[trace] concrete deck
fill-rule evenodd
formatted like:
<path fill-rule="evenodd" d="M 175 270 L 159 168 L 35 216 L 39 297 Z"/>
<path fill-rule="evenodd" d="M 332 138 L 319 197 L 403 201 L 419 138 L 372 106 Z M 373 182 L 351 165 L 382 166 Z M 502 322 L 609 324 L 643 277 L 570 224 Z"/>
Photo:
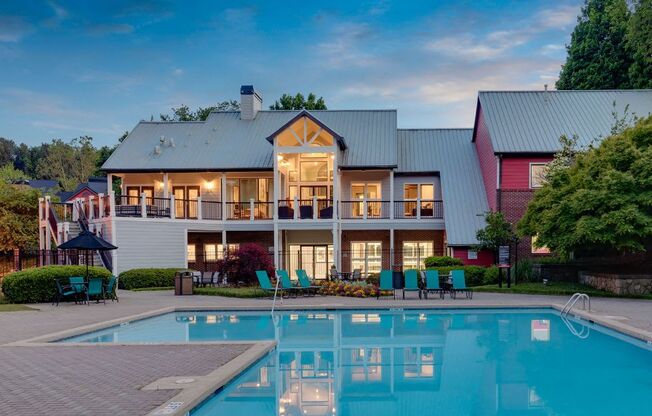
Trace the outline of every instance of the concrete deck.
<path fill-rule="evenodd" d="M 9 415 L 59 415 L 80 414 L 143 415 L 183 397 L 187 406 L 211 391 L 199 391 L 198 386 L 214 386 L 227 378 L 219 372 L 239 361 L 239 365 L 246 365 L 242 358 L 249 353 L 250 359 L 255 359 L 254 349 L 270 348 L 259 344 L 135 345 L 51 345 L 23 342 L 28 339 L 143 314 L 154 314 L 175 308 L 254 309 L 270 309 L 270 299 L 243 299 L 201 296 L 174 297 L 171 291 L 137 292 L 119 291 L 121 302 L 89 305 L 62 304 L 59 308 L 48 304 L 32 305 L 38 310 L 0 313 L 0 384 L 0 408 Z M 473 300 L 461 299 L 439 299 L 419 300 L 413 292 L 407 300 L 324 297 L 285 299 L 278 306 L 282 308 L 303 308 L 439 307 L 562 306 L 568 297 L 476 293 Z M 586 317 L 652 341 L 652 301 L 606 298 L 593 298 L 591 314 L 578 313 Z M 174 379 L 193 376 L 199 383 L 188 388 L 174 389 Z M 165 386 L 160 389 L 151 388 L 158 385 Z"/>

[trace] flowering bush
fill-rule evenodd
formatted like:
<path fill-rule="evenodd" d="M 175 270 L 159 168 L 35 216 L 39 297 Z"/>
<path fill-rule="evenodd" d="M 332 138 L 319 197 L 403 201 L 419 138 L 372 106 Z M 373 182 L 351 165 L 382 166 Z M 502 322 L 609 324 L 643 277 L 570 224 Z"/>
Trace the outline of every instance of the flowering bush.
<path fill-rule="evenodd" d="M 325 295 L 337 296 L 358 297 L 362 298 L 369 297 L 376 297 L 378 294 L 378 288 L 365 282 L 357 282 L 349 283 L 334 281 L 326 281 L 321 283 L 320 294 Z"/>
<path fill-rule="evenodd" d="M 237 251 L 226 253 L 225 257 L 217 262 L 217 270 L 222 274 L 226 274 L 230 283 L 237 283 L 241 282 L 248 285 L 253 285 L 257 284 L 257 279 L 255 273 L 256 270 L 266 270 L 270 276 L 274 276 L 274 270 L 272 258 L 265 247 L 256 243 L 246 243 L 240 245 Z"/>

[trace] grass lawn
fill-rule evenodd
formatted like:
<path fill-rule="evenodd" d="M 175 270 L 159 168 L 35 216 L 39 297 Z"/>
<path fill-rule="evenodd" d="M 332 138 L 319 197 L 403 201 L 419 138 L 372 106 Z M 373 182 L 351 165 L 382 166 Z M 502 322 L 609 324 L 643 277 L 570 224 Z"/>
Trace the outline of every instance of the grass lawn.
<path fill-rule="evenodd" d="M 194 294 L 202 295 L 219 296 L 241 298 L 254 298 L 269 297 L 269 293 L 257 287 L 206 287 L 202 288 L 194 288 Z"/>
<path fill-rule="evenodd" d="M 608 292 L 596 289 L 592 287 L 576 283 L 562 282 L 550 282 L 546 285 L 538 283 L 520 283 L 508 289 L 504 282 L 503 287 L 499 289 L 498 284 L 474 287 L 474 291 L 483 292 L 514 293 L 519 294 L 563 295 L 569 296 L 577 292 L 587 293 L 589 296 L 604 297 L 634 297 L 632 296 L 621 296 Z M 652 299 L 652 295 L 642 296 L 635 298 Z"/>
<path fill-rule="evenodd" d="M 2 295 L 0 295 L 0 312 L 10 312 L 17 311 L 34 310 L 36 309 L 20 304 L 13 304 L 6 301 Z"/>

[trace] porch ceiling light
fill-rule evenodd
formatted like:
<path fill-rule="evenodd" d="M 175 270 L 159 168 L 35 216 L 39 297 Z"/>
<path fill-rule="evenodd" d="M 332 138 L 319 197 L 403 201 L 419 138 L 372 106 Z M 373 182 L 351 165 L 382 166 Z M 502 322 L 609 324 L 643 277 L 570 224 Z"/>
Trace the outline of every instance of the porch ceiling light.
<path fill-rule="evenodd" d="M 214 187 L 214 181 L 204 181 L 204 185 L 205 189 L 210 190 L 212 190 Z"/>

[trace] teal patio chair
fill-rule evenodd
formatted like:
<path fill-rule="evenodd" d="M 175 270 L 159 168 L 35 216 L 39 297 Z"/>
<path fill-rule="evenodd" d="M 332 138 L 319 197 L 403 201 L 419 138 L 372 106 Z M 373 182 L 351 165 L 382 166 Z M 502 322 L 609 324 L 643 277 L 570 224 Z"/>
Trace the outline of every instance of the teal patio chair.
<path fill-rule="evenodd" d="M 417 270 L 412 269 L 405 271 L 405 284 L 403 290 L 403 299 L 405 299 L 405 291 L 414 291 L 418 292 L 419 299 L 423 298 L 422 297 L 421 291 L 418 285 L 418 277 Z"/>
<path fill-rule="evenodd" d="M 395 294 L 395 290 L 393 286 L 393 272 L 390 270 L 382 270 L 380 274 L 379 285 L 379 290 L 377 295 L 377 299 L 379 299 L 381 291 L 392 291 L 394 299 L 396 299 Z"/>
<path fill-rule="evenodd" d="M 427 300 L 428 294 L 432 292 L 435 293 L 439 293 L 440 299 L 444 299 L 445 290 L 441 288 L 439 280 L 439 274 L 438 270 L 426 270 L 422 272 L 425 276 L 425 281 L 426 283 L 424 293 Z"/>
<path fill-rule="evenodd" d="M 68 297 L 74 297 L 76 304 L 78 300 L 78 292 L 69 284 L 67 285 L 62 282 L 63 279 L 55 279 L 56 289 L 55 295 L 54 299 L 52 303 L 58 306 L 60 301 Z"/>
<path fill-rule="evenodd" d="M 95 297 L 98 304 L 101 297 L 105 305 L 106 303 L 104 287 L 104 278 L 90 278 L 88 284 L 86 291 L 86 301 L 89 305 L 91 297 Z"/>
<path fill-rule="evenodd" d="M 298 278 L 299 286 L 305 290 L 308 295 L 314 296 L 320 288 L 320 286 L 314 285 L 313 286 L 305 270 L 303 269 L 298 269 L 295 271 Z"/>
<path fill-rule="evenodd" d="M 304 293 L 303 288 L 299 287 L 293 285 L 290 279 L 288 272 L 285 270 L 280 269 L 276 271 L 277 276 L 280 280 L 280 283 L 283 290 L 286 291 L 289 296 L 293 295 L 296 297 L 300 293 Z"/>
<path fill-rule="evenodd" d="M 458 292 L 464 293 L 467 299 L 472 299 L 473 295 L 473 290 L 466 286 L 465 279 L 465 275 L 463 270 L 452 270 L 451 273 L 452 286 L 451 289 L 451 298 L 455 299 Z"/>
<path fill-rule="evenodd" d="M 113 300 L 120 302 L 119 301 L 117 294 L 118 277 L 112 275 L 107 283 L 106 282 L 105 289 L 105 294 L 106 298 Z"/>
<path fill-rule="evenodd" d="M 86 286 L 85 282 L 84 277 L 79 276 L 75 276 L 73 277 L 69 277 L 69 283 L 70 285 L 82 299 L 85 297 Z"/>
<path fill-rule="evenodd" d="M 257 270 L 256 273 L 257 278 L 261 289 L 266 292 L 270 294 L 270 298 L 272 297 L 275 290 L 275 289 L 271 282 L 268 274 L 266 270 Z"/>

